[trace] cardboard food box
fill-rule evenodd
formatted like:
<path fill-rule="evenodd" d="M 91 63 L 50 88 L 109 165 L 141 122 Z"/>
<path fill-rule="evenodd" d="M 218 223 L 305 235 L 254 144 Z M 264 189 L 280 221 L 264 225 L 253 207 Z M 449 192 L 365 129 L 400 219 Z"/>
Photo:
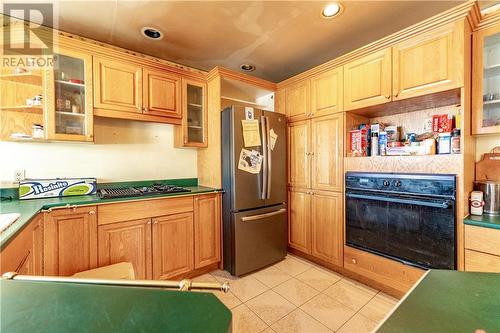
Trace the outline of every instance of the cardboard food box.
<path fill-rule="evenodd" d="M 19 199 L 30 199 L 43 198 L 58 197 L 82 195 L 96 194 L 96 178 L 58 178 L 56 179 L 28 179 L 24 180 L 19 183 Z"/>
<path fill-rule="evenodd" d="M 352 156 L 367 156 L 368 144 L 368 130 L 366 127 L 361 129 L 349 131 L 350 139 L 350 150 Z"/>
<path fill-rule="evenodd" d="M 434 133 L 438 133 L 451 132 L 453 129 L 453 115 L 445 114 L 441 114 L 439 115 L 435 115 L 432 117 L 433 131 Z"/>

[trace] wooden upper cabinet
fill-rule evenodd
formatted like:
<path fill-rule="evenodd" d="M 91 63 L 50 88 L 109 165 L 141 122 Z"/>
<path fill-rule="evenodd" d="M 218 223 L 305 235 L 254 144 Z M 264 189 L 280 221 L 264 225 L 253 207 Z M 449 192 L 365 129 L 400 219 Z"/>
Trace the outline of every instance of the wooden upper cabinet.
<path fill-rule="evenodd" d="M 279 89 L 275 94 L 276 107 L 275 112 L 276 112 L 287 115 L 286 114 L 286 89 Z"/>
<path fill-rule="evenodd" d="M 309 254 L 311 253 L 311 247 L 310 230 L 311 216 L 310 212 L 311 206 L 311 196 L 309 191 L 297 189 L 289 189 L 288 194 L 288 203 L 289 207 L 288 222 L 288 243 L 290 247 Z"/>
<path fill-rule="evenodd" d="M 96 206 L 88 206 L 69 209 L 58 209 L 46 214 L 43 229 L 44 261 L 44 275 L 52 275 L 69 276 L 82 271 L 92 269 L 97 267 L 97 231 Z"/>
<path fill-rule="evenodd" d="M 385 103 L 391 101 L 391 47 L 368 55 L 344 65 L 344 110 L 350 110 Z"/>
<path fill-rule="evenodd" d="M 122 262 L 129 262 L 133 265 L 136 279 L 152 279 L 151 246 L 151 219 L 141 219 L 130 221 L 100 225 L 98 228 L 98 260 L 99 266 L 104 266 Z"/>
<path fill-rule="evenodd" d="M 464 39 L 464 32 L 463 23 L 456 23 L 433 31 L 430 33 L 415 37 L 398 44 L 393 47 L 393 100 L 403 99 L 447 90 L 459 87 L 463 85 Z"/>
<path fill-rule="evenodd" d="M 312 116 L 320 116 L 342 111 L 343 111 L 343 69 L 341 66 L 340 68 L 334 69 L 318 75 L 311 79 L 311 100 Z"/>
<path fill-rule="evenodd" d="M 285 91 L 285 113 L 289 121 L 301 120 L 307 118 L 311 111 L 310 108 L 310 84 L 309 79 L 295 84 L 286 88 Z"/>
<path fill-rule="evenodd" d="M 97 57 L 93 57 L 94 77 L 94 108 L 125 112 L 142 113 L 143 104 L 142 99 L 143 94 L 142 87 L 142 67 L 133 63 L 112 59 Z"/>
<path fill-rule="evenodd" d="M 7 272 L 16 272 L 25 275 L 43 275 L 43 237 L 42 233 L 43 215 L 39 214 L 32 219 L 32 221 L 1 250 L 0 255 L 0 274 Z"/>
<path fill-rule="evenodd" d="M 143 86 L 144 108 L 143 112 L 147 114 L 175 118 L 182 118 L 182 110 L 180 106 L 181 98 L 181 79 L 177 76 L 164 71 L 149 69 L 145 68 L 143 72 L 144 78 Z"/>
<path fill-rule="evenodd" d="M 343 114 L 338 113 L 331 115 L 311 119 L 312 135 L 311 133 L 312 140 L 311 165 L 312 189 L 335 191 L 342 191 L 343 187 Z"/>
<path fill-rule="evenodd" d="M 310 170 L 311 170 L 310 161 L 311 152 L 310 141 L 310 121 L 306 120 L 289 123 L 287 130 L 288 134 L 288 185 L 295 187 L 309 188 L 311 183 Z"/>
<path fill-rule="evenodd" d="M 193 214 L 190 212 L 153 218 L 153 231 L 152 236 L 153 240 L 152 245 L 153 250 L 152 254 L 153 262 L 153 279 L 166 279 L 190 272 L 194 269 L 194 256 L 193 251 L 194 247 L 193 240 Z"/>
<path fill-rule="evenodd" d="M 220 244 L 221 223 L 220 222 L 220 203 L 218 194 L 209 194 L 195 197 L 194 202 L 194 242 L 195 246 L 194 251 L 194 264 L 196 269 L 215 263 L 219 262 L 221 253 Z"/>
<path fill-rule="evenodd" d="M 342 266 L 343 258 L 343 230 L 342 193 L 316 191 L 311 197 L 311 254 L 320 259 L 336 265 Z"/>

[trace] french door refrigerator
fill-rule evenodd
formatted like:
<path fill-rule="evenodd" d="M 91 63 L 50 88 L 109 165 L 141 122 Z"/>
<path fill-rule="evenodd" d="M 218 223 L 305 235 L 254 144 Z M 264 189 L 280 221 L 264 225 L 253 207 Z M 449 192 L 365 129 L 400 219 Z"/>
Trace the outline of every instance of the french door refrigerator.
<path fill-rule="evenodd" d="M 239 106 L 233 106 L 222 110 L 222 150 L 223 212 L 223 243 L 224 269 L 237 276 L 245 274 L 279 261 L 285 257 L 287 249 L 286 173 L 286 118 L 282 114 Z M 251 164 L 253 169 L 244 168 Z"/>

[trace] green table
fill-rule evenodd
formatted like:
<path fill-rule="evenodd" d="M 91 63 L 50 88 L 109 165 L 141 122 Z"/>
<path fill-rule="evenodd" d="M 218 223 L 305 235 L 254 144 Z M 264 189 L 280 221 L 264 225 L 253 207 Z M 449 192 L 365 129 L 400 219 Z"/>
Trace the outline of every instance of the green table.
<path fill-rule="evenodd" d="M 177 291 L 145 288 L 78 284 L 68 283 L 17 281 L 12 280 L 0 280 L 0 332 L 17 333 L 32 333 L 87 332 L 91 333 L 110 332 L 152 333 L 157 332 L 228 332 L 231 327 L 231 312 L 211 293 Z"/>
<path fill-rule="evenodd" d="M 482 329 L 489 333 L 495 333 L 500 332 L 500 274 L 450 271 L 444 270 L 431 270 L 416 287 L 401 303 L 392 315 L 383 324 L 376 333 L 417 333 L 448 332 L 457 333 L 462 332 L 473 333 L 477 329 Z"/>

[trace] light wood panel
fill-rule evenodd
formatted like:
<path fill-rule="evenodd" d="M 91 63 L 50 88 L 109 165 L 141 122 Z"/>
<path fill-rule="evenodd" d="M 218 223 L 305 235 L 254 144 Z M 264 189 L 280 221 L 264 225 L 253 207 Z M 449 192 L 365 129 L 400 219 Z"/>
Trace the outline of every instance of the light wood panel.
<path fill-rule="evenodd" d="M 500 273 L 500 256 L 493 255 L 485 253 L 474 251 L 473 250 L 465 249 L 465 271 L 486 272 L 493 272 Z"/>
<path fill-rule="evenodd" d="M 174 276 L 194 270 L 193 237 L 193 213 L 182 213 L 155 218 L 153 220 L 152 248 L 153 260 L 153 279 L 167 279 Z"/>
<path fill-rule="evenodd" d="M 398 44 L 393 47 L 393 100 L 408 98 L 456 88 L 463 85 L 463 64 L 464 60 L 463 56 L 464 52 L 463 37 L 464 32 L 463 23 L 455 23 L 433 31 L 428 34 L 418 36 Z"/>
<path fill-rule="evenodd" d="M 216 194 L 198 196 L 194 200 L 194 267 L 197 269 L 220 261 L 221 255 L 221 237 L 220 233 L 221 229 L 220 204 L 220 195 Z"/>
<path fill-rule="evenodd" d="M 288 191 L 288 203 L 289 207 L 288 216 L 288 244 L 289 246 L 305 253 L 311 254 L 311 191 L 299 189 L 294 189 L 290 188 Z"/>
<path fill-rule="evenodd" d="M 343 113 L 339 113 L 331 115 L 311 119 L 312 137 L 311 173 L 312 183 L 312 189 L 335 191 L 342 191 L 343 187 L 343 139 L 344 135 L 343 126 Z"/>
<path fill-rule="evenodd" d="M 96 56 L 93 57 L 94 86 L 95 90 L 94 95 L 94 107 L 100 109 L 114 110 L 123 112 L 142 113 L 143 102 L 142 97 L 143 92 L 142 69 L 138 64 Z"/>
<path fill-rule="evenodd" d="M 344 65 L 344 109 L 349 110 L 385 103 L 391 101 L 392 86 L 391 82 L 392 72 L 391 68 L 392 64 L 391 49 L 387 48 L 368 55 Z"/>
<path fill-rule="evenodd" d="M 151 219 L 143 219 L 98 226 L 98 260 L 99 266 L 105 266 L 122 262 L 128 262 L 132 264 L 134 269 L 136 279 L 152 279 L 152 274 L 151 233 L 152 229 L 151 224 Z"/>
<path fill-rule="evenodd" d="M 303 81 L 305 82 L 300 82 L 292 86 L 286 88 L 285 93 L 285 113 L 289 121 L 301 120 L 307 118 L 311 112 L 310 105 L 310 81 Z"/>
<path fill-rule="evenodd" d="M 103 204 L 98 206 L 98 221 L 99 225 L 105 224 L 146 218 L 179 213 L 193 211 L 193 196 L 183 196 L 185 197 L 151 199 L 147 200 L 128 201 L 119 203 Z"/>
<path fill-rule="evenodd" d="M 97 267 L 97 231 L 96 206 L 88 206 L 71 209 L 58 209 L 46 214 L 43 228 L 44 262 L 44 275 L 52 275 L 69 276 L 79 272 Z"/>
<path fill-rule="evenodd" d="M 320 191 L 314 191 L 311 198 L 311 254 L 320 259 L 339 266 L 343 266 L 343 195 L 340 193 Z"/>
<path fill-rule="evenodd" d="M 311 102 L 312 116 L 319 116 L 326 115 L 337 112 L 343 111 L 343 67 L 339 67 L 339 68 L 331 70 L 311 78 Z"/>
<path fill-rule="evenodd" d="M 178 76 L 167 72 L 144 68 L 143 71 L 143 102 L 144 106 L 143 113 L 159 116 L 175 118 L 182 118 L 181 97 L 181 78 Z"/>
<path fill-rule="evenodd" d="M 310 135 L 311 128 L 310 121 L 305 120 L 289 123 L 287 128 L 288 142 L 287 151 L 288 149 L 288 184 L 289 186 L 309 188 L 311 183 L 311 178 L 310 174 L 311 170 L 311 146 L 310 141 L 311 133 Z"/>
<path fill-rule="evenodd" d="M 465 248 L 468 249 L 500 256 L 500 230 L 469 225 L 465 225 Z"/>

